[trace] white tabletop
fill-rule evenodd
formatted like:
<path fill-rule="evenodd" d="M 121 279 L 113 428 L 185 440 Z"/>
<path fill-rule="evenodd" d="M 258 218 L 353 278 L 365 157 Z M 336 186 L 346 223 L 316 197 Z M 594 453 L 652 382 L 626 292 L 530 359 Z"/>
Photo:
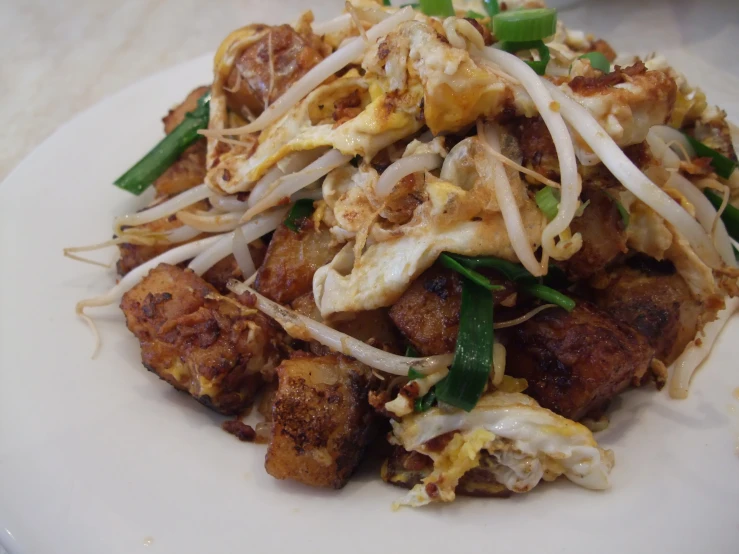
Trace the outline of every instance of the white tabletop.
<path fill-rule="evenodd" d="M 169 66 L 214 50 L 231 29 L 254 21 L 271 23 L 292 21 L 303 10 L 311 6 L 318 20 L 328 18 L 342 10 L 343 0 L 220 0 L 213 2 L 197 0 L 1 0 L 0 5 L 0 121 L 3 131 L 0 135 L 0 180 L 34 147 L 75 114 L 129 84 Z M 642 53 L 658 50 L 709 92 L 719 89 L 718 100 L 736 122 L 739 118 L 739 103 L 732 91 L 739 91 L 739 0 L 637 0 L 550 0 L 550 5 L 561 8 L 561 18 L 569 25 L 605 37 L 619 52 Z"/>

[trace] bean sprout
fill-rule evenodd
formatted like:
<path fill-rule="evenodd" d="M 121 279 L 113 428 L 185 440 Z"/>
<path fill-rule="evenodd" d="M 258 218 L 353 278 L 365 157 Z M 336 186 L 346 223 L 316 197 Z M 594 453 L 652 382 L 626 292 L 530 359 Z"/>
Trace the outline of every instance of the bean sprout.
<path fill-rule="evenodd" d="M 244 283 L 231 282 L 228 289 L 237 294 L 249 293 L 256 298 L 256 308 L 277 321 L 291 337 L 301 340 L 315 340 L 337 352 L 354 358 L 368 366 L 395 375 L 406 376 L 411 367 L 418 372 L 425 375 L 446 369 L 453 359 L 453 354 L 447 354 L 422 358 L 414 358 L 395 355 L 376 348 L 269 300 Z"/>

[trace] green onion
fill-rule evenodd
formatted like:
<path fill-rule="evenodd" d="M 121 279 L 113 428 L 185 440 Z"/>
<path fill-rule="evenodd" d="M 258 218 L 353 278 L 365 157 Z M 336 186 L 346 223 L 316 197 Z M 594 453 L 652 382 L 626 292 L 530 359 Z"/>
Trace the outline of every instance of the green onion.
<path fill-rule="evenodd" d="M 491 257 L 470 257 L 458 255 L 449 255 L 462 265 L 469 268 L 476 268 L 483 267 L 493 269 L 504 275 L 508 280 L 516 282 L 522 282 L 529 281 L 535 284 L 536 278 L 532 275 L 522 266 L 499 258 Z"/>
<path fill-rule="evenodd" d="M 607 58 L 603 54 L 599 52 L 590 52 L 580 56 L 579 59 L 588 59 L 592 68 L 599 70 L 604 73 L 609 73 L 611 69 L 611 65 Z"/>
<path fill-rule="evenodd" d="M 536 297 L 558 305 L 569 311 L 573 309 L 576 301 L 546 285 L 540 284 L 536 278 L 522 266 L 499 258 L 489 257 L 482 257 L 474 258 L 457 255 L 452 255 L 454 259 L 462 265 L 471 268 L 484 267 L 493 269 L 503 274 L 506 278 L 519 284 L 523 290 Z M 566 281 L 558 268 L 552 266 L 546 278 L 548 283 L 557 284 Z"/>
<path fill-rule="evenodd" d="M 455 11 L 451 0 L 420 0 L 420 8 L 423 13 L 430 16 L 436 16 L 447 17 L 455 15 Z"/>
<path fill-rule="evenodd" d="M 424 377 L 424 375 L 413 368 L 410 368 L 408 372 L 408 376 L 409 380 L 413 380 L 420 379 Z"/>
<path fill-rule="evenodd" d="M 711 164 L 716 174 L 725 179 L 730 178 L 732 173 L 737 167 L 737 163 L 692 137 L 686 134 L 685 135 L 686 137 L 695 150 L 697 157 L 706 157 L 711 159 Z"/>
<path fill-rule="evenodd" d="M 560 195 L 559 191 L 549 186 L 545 186 L 536 193 L 535 198 L 536 203 L 540 210 L 542 211 L 549 221 L 553 220 L 556 216 L 558 212 L 558 208 L 560 201 Z"/>
<path fill-rule="evenodd" d="M 555 34 L 557 18 L 555 9 L 542 8 L 538 9 L 527 9 L 506 11 L 495 14 L 493 18 L 493 33 L 499 41 L 523 42 L 540 40 Z"/>
<path fill-rule="evenodd" d="M 310 217 L 313 212 L 313 200 L 307 199 L 302 199 L 294 203 L 284 222 L 285 226 L 294 232 L 299 232 L 299 225 L 300 221 Z"/>
<path fill-rule="evenodd" d="M 725 225 L 728 233 L 735 240 L 739 241 L 739 209 L 728 203 L 721 216 L 721 218 Z M 704 189 L 703 192 L 717 210 L 719 209 L 723 202 L 721 197 L 709 189 Z"/>
<path fill-rule="evenodd" d="M 408 377 L 410 380 L 419 379 L 424 377 L 424 375 L 411 367 L 408 372 Z M 408 345 L 405 352 L 405 357 L 417 357 L 421 354 L 411 345 Z"/>
<path fill-rule="evenodd" d="M 140 194 L 147 188 L 175 162 L 182 152 L 200 137 L 198 130 L 207 128 L 209 119 L 210 92 L 206 92 L 198 101 L 196 109 L 191 112 L 186 113 L 183 121 L 140 160 L 120 177 L 114 181 L 115 185 L 136 195 Z"/>
<path fill-rule="evenodd" d="M 468 10 L 465 14 L 464 18 L 480 19 L 484 19 L 486 16 L 477 12 L 472 10 Z"/>
<path fill-rule="evenodd" d="M 630 220 L 630 215 L 629 213 L 620 201 L 607 191 L 604 190 L 605 194 L 610 198 L 612 202 L 614 202 L 622 220 L 624 227 L 628 227 Z"/>
<path fill-rule="evenodd" d="M 569 312 L 573 310 L 576 304 L 574 300 L 563 294 L 545 285 L 537 284 L 523 284 L 522 289 L 527 293 L 548 303 L 556 304 Z"/>
<path fill-rule="evenodd" d="M 399 6 L 402 8 L 407 7 L 411 7 L 415 10 L 419 10 L 420 8 L 420 4 L 418 3 L 406 3 Z"/>
<path fill-rule="evenodd" d="M 431 408 L 436 402 L 437 398 L 435 391 L 435 388 L 432 387 L 427 394 L 422 397 L 416 399 L 414 403 L 414 408 L 415 412 L 424 412 Z"/>
<path fill-rule="evenodd" d="M 490 291 L 503 290 L 505 287 L 498 285 L 493 285 L 486 277 L 475 271 L 463 265 L 446 253 L 442 253 L 438 258 L 442 265 L 457 272 Z"/>
<path fill-rule="evenodd" d="M 487 13 L 491 18 L 499 13 L 500 11 L 498 0 L 483 0 L 483 4 L 485 9 Z"/>
<path fill-rule="evenodd" d="M 383 2 L 382 2 L 384 6 L 390 6 L 392 5 L 390 0 L 383 0 Z"/>
<path fill-rule="evenodd" d="M 540 40 L 535 40 L 531 41 L 520 42 L 512 41 L 504 41 L 499 44 L 499 48 L 507 52 L 514 53 L 525 50 L 536 49 L 539 53 L 541 59 L 539 61 L 531 60 L 526 60 L 526 62 L 538 75 L 544 75 L 548 63 L 550 59 L 550 52 L 548 47 Z"/>
<path fill-rule="evenodd" d="M 734 252 L 735 258 L 738 262 L 739 260 L 739 251 L 733 244 L 732 247 Z"/>
<path fill-rule="evenodd" d="M 493 298 L 487 289 L 468 279 L 464 279 L 462 290 L 460 322 L 454 357 L 448 376 L 436 385 L 436 395 L 439 400 L 467 411 L 473 410 L 484 390 L 491 370 L 493 359 Z"/>

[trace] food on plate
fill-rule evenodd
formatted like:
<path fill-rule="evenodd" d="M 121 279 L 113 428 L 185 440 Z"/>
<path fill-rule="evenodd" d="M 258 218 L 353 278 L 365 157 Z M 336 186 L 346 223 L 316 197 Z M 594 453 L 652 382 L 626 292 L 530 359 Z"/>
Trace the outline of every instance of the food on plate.
<path fill-rule="evenodd" d="M 143 366 L 213 410 L 236 418 L 223 425 L 244 441 L 268 442 L 265 469 L 271 476 L 317 487 L 343 488 L 369 451 L 383 454 L 382 480 L 411 490 L 396 505 L 418 506 L 466 495 L 505 497 L 562 477 L 586 489 L 607 489 L 615 454 L 598 444 L 592 432 L 607 425 L 610 402 L 631 387 L 667 388 L 673 397 L 686 397 L 691 378 L 739 302 L 736 241 L 739 237 L 739 174 L 725 114 L 660 55 L 621 59 L 605 40 L 567 28 L 552 9 L 535 0 L 517 2 L 428 0 L 403 8 L 372 0 L 351 0 L 336 18 L 318 23 L 308 11 L 291 25 L 248 24 L 227 36 L 215 54 L 213 80 L 191 91 L 164 119 L 166 137 L 115 183 L 135 195 L 154 185 L 150 203 L 137 212 L 116 217 L 112 241 L 66 250 L 72 258 L 104 246 L 119 247 L 118 282 L 103 295 L 80 301 L 76 311 L 95 329 L 89 309 L 118 303 L 140 345 Z M 252 429 L 240 420 L 255 403 L 263 420 Z"/>

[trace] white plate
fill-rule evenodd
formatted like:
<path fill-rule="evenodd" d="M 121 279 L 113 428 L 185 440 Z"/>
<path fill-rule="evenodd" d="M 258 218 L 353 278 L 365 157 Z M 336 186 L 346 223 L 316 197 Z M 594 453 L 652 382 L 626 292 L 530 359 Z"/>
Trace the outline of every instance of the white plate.
<path fill-rule="evenodd" d="M 263 470 L 264 446 L 242 443 L 219 429 L 220 418 L 187 396 L 177 392 L 141 366 L 137 341 L 129 334 L 117 309 L 95 311 L 104 342 L 100 358 L 91 361 L 92 339 L 86 326 L 74 316 L 75 301 L 104 291 L 113 282 L 113 273 L 62 258 L 62 247 L 99 241 L 110 235 L 113 216 L 133 209 L 137 200 L 109 184 L 161 135 L 160 117 L 193 86 L 209 81 L 210 57 L 203 57 L 141 82 L 82 114 L 41 145 L 0 187 L 0 525 L 0 543 L 12 553 L 72 552 L 79 554 L 150 552 L 269 552 L 374 553 L 390 549 L 423 552 L 601 552 L 735 552 L 739 539 L 739 460 L 735 452 L 739 430 L 739 402 L 731 393 L 738 385 L 739 321 L 735 318 L 723 334 L 707 366 L 699 373 L 688 401 L 674 401 L 650 389 L 628 392 L 618 400 L 611 428 L 598 436 L 603 445 L 615 449 L 617 462 L 610 492 L 589 492 L 566 482 L 541 485 L 534 492 L 507 500 L 461 499 L 453 505 L 392 512 L 389 505 L 403 492 L 380 482 L 377 467 L 366 467 L 341 491 L 316 490 L 272 479 Z"/>

